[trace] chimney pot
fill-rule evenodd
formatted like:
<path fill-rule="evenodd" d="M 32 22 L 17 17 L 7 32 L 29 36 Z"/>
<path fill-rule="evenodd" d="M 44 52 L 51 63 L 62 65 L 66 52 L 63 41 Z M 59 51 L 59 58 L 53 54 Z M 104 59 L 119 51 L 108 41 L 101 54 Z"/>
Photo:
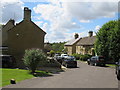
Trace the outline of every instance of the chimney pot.
<path fill-rule="evenodd" d="M 89 32 L 89 37 L 93 36 L 93 31 L 89 31 L 88 34 Z"/>
<path fill-rule="evenodd" d="M 76 40 L 78 38 L 79 38 L 78 32 L 77 34 L 76 32 L 74 36 Z"/>
<path fill-rule="evenodd" d="M 24 7 L 24 20 L 29 20 L 27 21 L 31 20 L 31 11 L 28 7 Z"/>

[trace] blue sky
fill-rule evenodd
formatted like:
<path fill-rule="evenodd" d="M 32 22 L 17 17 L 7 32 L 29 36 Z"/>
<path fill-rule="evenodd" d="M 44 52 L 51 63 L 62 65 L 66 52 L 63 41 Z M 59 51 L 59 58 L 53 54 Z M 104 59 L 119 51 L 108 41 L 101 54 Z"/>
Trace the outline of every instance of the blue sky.
<path fill-rule="evenodd" d="M 2 13 L 3 23 L 5 23 L 11 18 L 16 20 L 16 22 L 20 22 L 23 18 L 23 8 L 26 7 L 30 8 L 32 11 L 32 21 L 33 21 L 41 28 L 47 33 L 45 37 L 45 42 L 60 42 L 67 41 L 73 38 L 75 33 L 78 33 L 80 37 L 83 37 L 88 35 L 88 31 L 90 31 L 97 32 L 102 26 L 102 25 L 111 20 L 117 20 L 118 14 L 117 15 L 118 11 L 118 3 L 116 2 L 72 2 L 63 2 L 60 0 L 47 0 L 40 2 L 33 0 L 35 1 L 30 1 L 26 2 L 22 0 L 12 0 L 13 2 L 14 3 L 8 2 L 3 1 L 0 7 L 4 7 Z M 9 14 L 7 14 L 8 12 L 4 12 L 6 11 L 10 11 L 9 12 Z M 3 17 L 6 15 L 8 15 L 10 16 Z M 16 7 L 15 8 L 15 9 L 12 8 Z M 95 33 L 94 34 L 95 36 Z"/>

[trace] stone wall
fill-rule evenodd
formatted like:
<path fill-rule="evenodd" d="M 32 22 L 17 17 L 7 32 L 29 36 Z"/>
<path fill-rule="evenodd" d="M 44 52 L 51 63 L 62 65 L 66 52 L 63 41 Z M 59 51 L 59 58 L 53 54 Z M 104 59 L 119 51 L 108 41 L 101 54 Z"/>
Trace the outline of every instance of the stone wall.
<path fill-rule="evenodd" d="M 43 51 L 44 47 L 44 39 L 45 33 L 41 30 L 35 25 L 30 21 L 25 21 L 21 22 L 21 23 L 10 30 L 8 32 L 8 48 L 9 54 L 14 56 L 17 62 L 17 66 L 19 67 L 23 66 L 22 63 L 22 58 L 24 54 L 26 49 L 37 48 L 42 49 Z"/>

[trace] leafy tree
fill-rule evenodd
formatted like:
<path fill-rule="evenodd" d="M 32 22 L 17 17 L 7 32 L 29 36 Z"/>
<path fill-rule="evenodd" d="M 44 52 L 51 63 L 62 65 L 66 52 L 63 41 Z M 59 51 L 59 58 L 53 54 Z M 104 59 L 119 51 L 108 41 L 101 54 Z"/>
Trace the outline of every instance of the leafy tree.
<path fill-rule="evenodd" d="M 53 50 L 50 51 L 50 56 L 53 57 L 55 53 L 55 51 Z"/>
<path fill-rule="evenodd" d="M 119 57 L 120 51 L 119 52 L 120 48 L 119 49 L 120 45 L 120 41 L 119 43 L 120 35 L 120 29 L 118 29 L 119 27 L 117 19 L 116 21 L 110 21 L 102 26 L 102 28 L 100 28 L 100 29 L 96 35 L 95 50 L 97 54 L 97 55 L 101 55 L 105 57 L 106 60 L 109 60 L 111 58 L 115 60 L 117 59 L 115 55 L 119 55 L 117 57 Z"/>
<path fill-rule="evenodd" d="M 110 58 L 111 56 L 113 60 L 114 59 L 116 62 L 119 58 L 120 60 L 120 20 L 118 20 L 117 23 L 114 28 L 113 31 L 112 30 L 110 37 L 109 35 L 110 41 L 110 45 L 109 50 L 110 50 L 109 54 Z"/>
<path fill-rule="evenodd" d="M 24 63 L 32 72 L 33 73 L 34 73 L 38 66 L 38 65 L 42 64 L 47 60 L 45 54 L 41 51 L 43 50 L 37 49 L 27 49 L 26 51 L 25 49 L 25 54 L 23 58 L 24 62 Z"/>
<path fill-rule="evenodd" d="M 64 46 L 65 42 L 60 42 L 58 43 L 52 43 L 52 48 L 54 52 L 55 50 L 55 53 L 59 53 L 63 52 L 64 48 Z"/>
<path fill-rule="evenodd" d="M 92 57 L 92 55 L 88 54 L 84 54 L 86 55 L 80 55 L 80 59 L 83 61 L 88 61 L 86 60 Z"/>

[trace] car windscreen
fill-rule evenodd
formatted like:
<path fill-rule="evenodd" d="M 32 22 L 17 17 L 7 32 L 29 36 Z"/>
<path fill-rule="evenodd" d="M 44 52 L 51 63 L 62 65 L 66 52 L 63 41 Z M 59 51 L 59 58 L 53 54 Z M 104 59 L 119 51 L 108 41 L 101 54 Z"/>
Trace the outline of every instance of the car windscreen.
<path fill-rule="evenodd" d="M 69 56 L 67 55 L 62 55 L 65 56 Z"/>

